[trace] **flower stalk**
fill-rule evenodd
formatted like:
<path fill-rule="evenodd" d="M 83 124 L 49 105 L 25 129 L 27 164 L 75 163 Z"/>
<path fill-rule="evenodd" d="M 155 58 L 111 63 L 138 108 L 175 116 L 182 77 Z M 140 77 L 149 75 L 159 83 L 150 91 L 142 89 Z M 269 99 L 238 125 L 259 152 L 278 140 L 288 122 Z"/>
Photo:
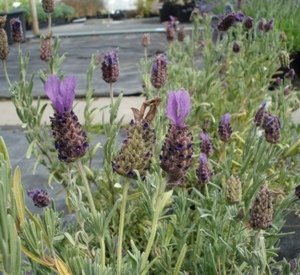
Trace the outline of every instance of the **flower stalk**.
<path fill-rule="evenodd" d="M 123 187 L 122 200 L 120 216 L 119 231 L 118 237 L 117 256 L 117 274 L 120 275 L 121 275 L 122 263 L 122 247 L 123 241 L 124 225 L 125 215 L 127 199 L 128 192 L 129 186 L 130 181 L 125 177 L 124 178 L 124 183 Z"/>

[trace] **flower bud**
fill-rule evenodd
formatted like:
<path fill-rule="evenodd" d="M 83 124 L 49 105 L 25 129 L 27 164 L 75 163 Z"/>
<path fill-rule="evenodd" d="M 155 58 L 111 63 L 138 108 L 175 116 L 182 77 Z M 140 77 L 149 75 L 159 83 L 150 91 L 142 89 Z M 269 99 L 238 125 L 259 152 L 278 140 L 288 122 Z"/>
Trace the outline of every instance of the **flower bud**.
<path fill-rule="evenodd" d="M 242 198 L 242 187 L 240 179 L 237 176 L 231 175 L 229 179 L 227 180 L 226 191 L 225 191 L 227 199 L 232 203 L 240 203 Z"/>
<path fill-rule="evenodd" d="M 263 125 L 266 112 L 265 108 L 266 104 L 266 102 L 263 102 L 261 106 L 256 113 L 254 118 L 254 122 L 257 127 L 261 126 Z"/>
<path fill-rule="evenodd" d="M 48 196 L 47 192 L 41 189 L 34 189 L 27 192 L 27 193 L 30 198 L 32 198 L 33 202 L 36 207 L 41 208 L 48 206 L 51 202 L 51 198 Z"/>
<path fill-rule="evenodd" d="M 240 51 L 240 47 L 237 41 L 234 41 L 233 44 L 233 51 L 234 53 L 238 53 Z"/>
<path fill-rule="evenodd" d="M 178 34 L 178 40 L 179 42 L 183 42 L 186 35 L 185 29 L 182 25 L 182 27 L 180 27 Z"/>
<path fill-rule="evenodd" d="M 218 131 L 220 136 L 220 139 L 224 142 L 228 142 L 231 138 L 232 130 L 231 126 L 229 122 L 229 120 L 231 116 L 228 112 L 227 114 L 223 115 L 222 118 L 221 122 L 219 123 L 219 127 Z"/>
<path fill-rule="evenodd" d="M 150 168 L 153 152 L 154 147 L 156 138 L 154 129 L 150 127 L 153 120 L 157 112 L 158 106 L 162 100 L 159 97 L 154 99 L 145 101 L 142 106 L 140 110 L 132 108 L 134 115 L 135 120 L 132 120 L 127 131 L 127 136 L 126 140 L 124 140 L 121 148 L 114 159 L 112 163 L 113 171 L 123 176 L 131 178 L 136 178 L 136 174 L 134 170 L 138 170 L 140 175 L 143 179 L 146 175 Z M 145 111 L 148 106 L 149 108 L 148 113 L 144 116 Z"/>
<path fill-rule="evenodd" d="M 278 55 L 279 60 L 282 68 L 290 68 L 290 58 L 288 52 L 287 52 L 283 50 L 281 50 Z"/>
<path fill-rule="evenodd" d="M 4 26 L 6 22 L 7 15 L 3 15 L 5 16 L 0 16 L 0 60 L 5 60 L 8 58 L 9 54 L 9 49 L 7 37 L 6 31 L 4 30 Z"/>
<path fill-rule="evenodd" d="M 10 20 L 11 36 L 13 41 L 18 43 L 22 42 L 24 37 L 22 27 L 22 22 L 18 19 L 20 18 L 13 18 Z"/>
<path fill-rule="evenodd" d="M 52 33 L 46 35 L 42 41 L 40 49 L 40 59 L 46 62 L 49 62 L 52 56 L 52 47 L 53 49 L 52 42 Z"/>
<path fill-rule="evenodd" d="M 268 114 L 267 116 L 266 114 L 264 121 L 265 137 L 267 141 L 268 142 L 273 144 L 278 143 L 280 139 L 280 135 L 281 123 L 279 118 L 270 114 Z"/>
<path fill-rule="evenodd" d="M 253 229 L 269 229 L 272 223 L 273 213 L 273 208 L 271 191 L 268 188 L 268 186 L 266 182 L 263 186 L 261 186 L 259 191 L 253 203 L 252 207 L 250 211 L 250 218 L 249 222 Z"/>
<path fill-rule="evenodd" d="M 200 182 L 204 184 L 207 184 L 211 178 L 213 174 L 213 173 L 208 166 L 207 160 L 207 156 L 206 155 L 202 153 L 199 158 L 199 165 L 197 170 L 196 171 L 197 177 Z"/>
<path fill-rule="evenodd" d="M 142 42 L 142 46 L 144 47 L 148 47 L 150 44 L 150 33 L 145 33 L 144 35 L 143 33 Z"/>
<path fill-rule="evenodd" d="M 244 24 L 245 28 L 249 30 L 253 28 L 253 20 L 254 22 L 253 18 L 249 17 L 248 16 L 244 22 Z"/>
<path fill-rule="evenodd" d="M 52 13 L 54 10 L 54 0 L 42 0 L 42 6 L 45 13 Z"/>
<path fill-rule="evenodd" d="M 155 56 L 155 59 L 153 63 L 151 77 L 151 82 L 154 87 L 158 89 L 162 87 L 166 84 L 168 75 L 167 67 L 168 61 L 166 56 L 164 53 L 160 53 Z"/>
<path fill-rule="evenodd" d="M 102 76 L 103 80 L 107 83 L 113 83 L 117 81 L 119 77 L 119 63 L 118 54 L 117 50 L 113 51 L 108 51 L 104 56 L 104 61 L 103 59 L 101 70 L 102 68 Z"/>
<path fill-rule="evenodd" d="M 200 140 L 201 138 L 201 142 L 200 149 L 201 153 L 203 153 L 208 156 L 212 156 L 213 154 L 213 147 L 211 141 L 209 139 L 209 134 L 205 134 L 201 133 L 200 135 L 199 133 Z"/>

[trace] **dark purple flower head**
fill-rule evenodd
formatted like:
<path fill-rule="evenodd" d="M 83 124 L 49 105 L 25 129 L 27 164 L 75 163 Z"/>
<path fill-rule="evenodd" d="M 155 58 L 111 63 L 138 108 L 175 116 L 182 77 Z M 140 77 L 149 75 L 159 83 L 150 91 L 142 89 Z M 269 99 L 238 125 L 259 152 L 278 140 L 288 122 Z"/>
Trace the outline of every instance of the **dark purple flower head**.
<path fill-rule="evenodd" d="M 226 113 L 226 114 L 222 116 L 222 119 L 220 123 L 219 122 L 219 127 L 218 131 L 220 136 L 220 139 L 224 142 L 228 142 L 231 138 L 232 130 L 231 126 L 229 122 L 231 115 L 228 113 Z"/>
<path fill-rule="evenodd" d="M 168 99 L 166 109 L 166 114 L 169 119 L 173 121 L 173 123 L 177 126 L 184 126 L 183 122 L 189 113 L 191 108 L 190 96 L 188 92 L 183 89 L 178 90 L 177 92 L 171 91 L 168 92 Z"/>
<path fill-rule="evenodd" d="M 10 21 L 12 31 L 16 32 L 18 31 L 22 31 L 22 23 L 19 18 L 12 18 Z"/>
<path fill-rule="evenodd" d="M 118 49 L 117 49 L 113 51 L 109 51 L 105 54 L 104 59 L 104 61 L 102 61 L 106 64 L 104 65 L 111 66 L 119 63 L 118 58 Z"/>
<path fill-rule="evenodd" d="M 33 189 L 28 191 L 27 194 L 33 201 L 35 206 L 39 207 L 40 208 L 48 206 L 51 202 L 51 200 L 46 191 L 45 191 L 41 189 Z"/>
<path fill-rule="evenodd" d="M 157 55 L 156 54 L 155 59 L 153 63 L 152 69 L 152 73 L 156 75 L 158 73 L 158 69 L 159 65 L 158 63 L 162 63 L 163 65 L 167 65 L 169 62 L 165 53 L 161 53 Z"/>
<path fill-rule="evenodd" d="M 228 113 L 226 113 L 226 114 L 222 116 L 222 124 L 227 125 L 228 125 L 231 115 Z"/>
<path fill-rule="evenodd" d="M 241 12 L 237 12 L 233 14 L 235 15 L 234 16 L 236 20 L 236 22 L 243 22 L 244 18 L 244 14 Z"/>
<path fill-rule="evenodd" d="M 244 25 L 246 29 L 252 29 L 253 27 L 253 23 L 254 19 L 251 17 L 247 17 L 245 21 L 244 20 Z"/>
<path fill-rule="evenodd" d="M 22 42 L 24 37 L 22 28 L 22 24 L 19 18 L 13 18 L 10 20 L 11 36 L 13 41 L 18 43 Z"/>
<path fill-rule="evenodd" d="M 232 48 L 234 53 L 236 53 L 240 52 L 240 46 L 237 41 L 234 41 L 233 44 L 233 48 Z"/>
<path fill-rule="evenodd" d="M 62 82 L 56 75 L 52 74 L 50 75 L 49 75 L 44 87 L 45 92 L 49 98 L 52 102 L 54 108 L 58 114 L 69 113 L 72 109 L 73 102 L 75 97 L 75 94 L 76 78 L 73 76 L 66 77 Z"/>

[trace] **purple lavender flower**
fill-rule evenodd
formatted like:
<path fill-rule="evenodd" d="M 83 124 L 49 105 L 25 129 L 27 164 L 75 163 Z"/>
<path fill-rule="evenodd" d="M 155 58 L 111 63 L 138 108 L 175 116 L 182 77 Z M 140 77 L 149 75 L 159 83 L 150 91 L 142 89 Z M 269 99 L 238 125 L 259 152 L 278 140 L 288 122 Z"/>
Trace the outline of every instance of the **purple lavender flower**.
<path fill-rule="evenodd" d="M 73 76 L 66 77 L 62 82 L 56 75 L 52 74 L 48 76 L 48 79 L 45 84 L 44 89 L 47 95 L 52 102 L 54 108 L 58 114 L 69 113 L 71 112 L 75 95 L 76 78 Z"/>
<path fill-rule="evenodd" d="M 256 113 L 254 118 L 254 122 L 257 127 L 262 126 L 264 122 L 264 119 L 267 113 L 265 109 L 266 105 L 266 102 L 264 101 L 261 106 Z"/>
<path fill-rule="evenodd" d="M 160 156 L 161 161 L 160 166 L 169 176 L 168 181 L 169 184 L 182 185 L 184 184 L 184 178 L 192 162 L 193 147 L 192 142 L 193 138 L 187 126 L 183 123 L 189 112 L 191 107 L 190 98 L 189 93 L 183 89 L 176 92 L 172 91 L 168 92 L 168 99 L 166 109 L 166 115 L 173 122 L 170 127 L 165 139 Z"/>
<path fill-rule="evenodd" d="M 155 56 L 155 59 L 153 63 L 151 77 L 151 83 L 155 88 L 159 89 L 165 85 L 167 81 L 168 75 L 167 64 L 169 63 L 167 57 L 165 53 L 160 53 Z"/>
<path fill-rule="evenodd" d="M 19 43 L 23 41 L 24 35 L 23 37 L 22 22 L 18 19 L 20 18 L 13 18 L 10 20 L 11 36 L 13 41 Z"/>
<path fill-rule="evenodd" d="M 166 114 L 169 119 L 173 121 L 173 122 L 176 126 L 183 127 L 183 122 L 187 116 L 190 111 L 191 107 L 190 97 L 188 92 L 183 89 L 178 90 L 177 92 L 171 91 L 168 94 L 168 100 L 166 108 Z"/>
<path fill-rule="evenodd" d="M 105 82 L 109 83 L 113 83 L 117 81 L 119 77 L 119 67 L 118 50 L 113 50 L 115 51 L 108 51 L 104 56 L 104 61 L 103 59 L 101 70 L 102 68 L 102 77 Z"/>
<path fill-rule="evenodd" d="M 223 17 L 221 21 L 218 23 L 217 27 L 219 31 L 223 31 L 225 32 L 227 31 L 238 22 L 242 22 L 244 18 L 244 14 L 242 12 L 238 12 L 236 13 L 232 12 Z"/>
<path fill-rule="evenodd" d="M 236 22 L 243 22 L 244 16 L 245 15 L 241 12 L 237 12 L 233 14 L 235 15 L 234 16 L 236 20 Z"/>
<path fill-rule="evenodd" d="M 264 26 L 264 31 L 267 32 L 268 32 L 273 29 L 274 23 L 274 19 L 271 18 Z"/>
<path fill-rule="evenodd" d="M 248 30 L 253 28 L 253 23 L 254 19 L 251 17 L 247 17 L 245 21 L 244 20 L 244 25 L 247 30 L 248 28 Z"/>
<path fill-rule="evenodd" d="M 177 18 L 171 15 L 169 16 L 170 20 L 170 23 L 173 27 L 176 32 L 176 28 Z"/>
<path fill-rule="evenodd" d="M 240 46 L 237 41 L 234 41 L 233 44 L 233 48 L 232 48 L 234 53 L 238 53 L 240 50 Z"/>
<path fill-rule="evenodd" d="M 227 113 L 221 117 L 223 118 L 219 124 L 219 130 L 220 139 L 224 142 L 228 142 L 231 138 L 232 129 L 230 124 L 229 122 L 231 115 L 228 113 Z"/>
<path fill-rule="evenodd" d="M 69 163 L 85 155 L 88 149 L 87 137 L 80 124 L 78 118 L 72 110 L 72 107 L 75 96 L 76 77 L 67 77 L 62 81 L 55 75 L 49 75 L 47 82 L 45 84 L 44 88 L 47 95 L 52 102 L 55 110 L 54 116 L 50 118 L 51 122 L 51 126 L 55 140 L 55 147 L 58 152 L 58 157 L 61 161 Z"/>
<path fill-rule="evenodd" d="M 28 191 L 27 194 L 33 201 L 34 205 L 40 208 L 48 206 L 51 202 L 51 200 L 46 191 L 45 191 L 41 189 L 33 189 Z"/>
<path fill-rule="evenodd" d="M 267 141 L 268 142 L 274 144 L 279 142 L 280 140 L 280 130 L 282 126 L 281 123 L 280 119 L 276 116 L 274 116 L 270 114 L 268 114 L 265 118 L 264 126 L 265 132 L 265 137 Z"/>
<path fill-rule="evenodd" d="M 199 158 L 199 166 L 197 170 L 196 171 L 197 176 L 200 182 L 204 183 L 204 184 L 208 183 L 211 178 L 213 174 L 213 172 L 209 169 L 207 161 L 207 157 L 206 154 L 202 153 Z"/>
<path fill-rule="evenodd" d="M 201 140 L 201 144 L 200 146 L 201 152 L 209 156 L 213 155 L 213 149 L 212 144 L 209 139 L 210 135 L 208 134 L 200 133 L 199 136 Z"/>

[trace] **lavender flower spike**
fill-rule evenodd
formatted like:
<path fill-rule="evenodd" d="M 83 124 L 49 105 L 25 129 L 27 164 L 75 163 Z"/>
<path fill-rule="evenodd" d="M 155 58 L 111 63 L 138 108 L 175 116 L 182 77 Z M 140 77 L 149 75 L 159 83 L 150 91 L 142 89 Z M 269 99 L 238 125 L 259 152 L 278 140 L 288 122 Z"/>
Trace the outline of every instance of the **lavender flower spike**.
<path fill-rule="evenodd" d="M 228 113 L 227 113 L 221 117 L 223 118 L 219 124 L 219 128 L 218 133 L 219 131 L 220 139 L 224 142 L 228 142 L 231 138 L 232 129 L 230 124 L 229 122 L 231 115 Z"/>
<path fill-rule="evenodd" d="M 49 75 L 44 87 L 45 92 L 51 101 L 52 101 L 54 108 L 58 114 L 69 113 L 72 109 L 73 102 L 75 97 L 75 94 L 76 78 L 73 76 L 66 77 L 62 82 L 56 75 L 50 74 L 52 75 Z"/>
<path fill-rule="evenodd" d="M 177 92 L 171 91 L 168 92 L 168 99 L 166 109 L 166 114 L 169 119 L 172 120 L 175 125 L 180 127 L 184 126 L 183 122 L 187 116 L 190 111 L 191 107 L 190 96 L 188 92 L 183 89 L 178 90 Z"/>

